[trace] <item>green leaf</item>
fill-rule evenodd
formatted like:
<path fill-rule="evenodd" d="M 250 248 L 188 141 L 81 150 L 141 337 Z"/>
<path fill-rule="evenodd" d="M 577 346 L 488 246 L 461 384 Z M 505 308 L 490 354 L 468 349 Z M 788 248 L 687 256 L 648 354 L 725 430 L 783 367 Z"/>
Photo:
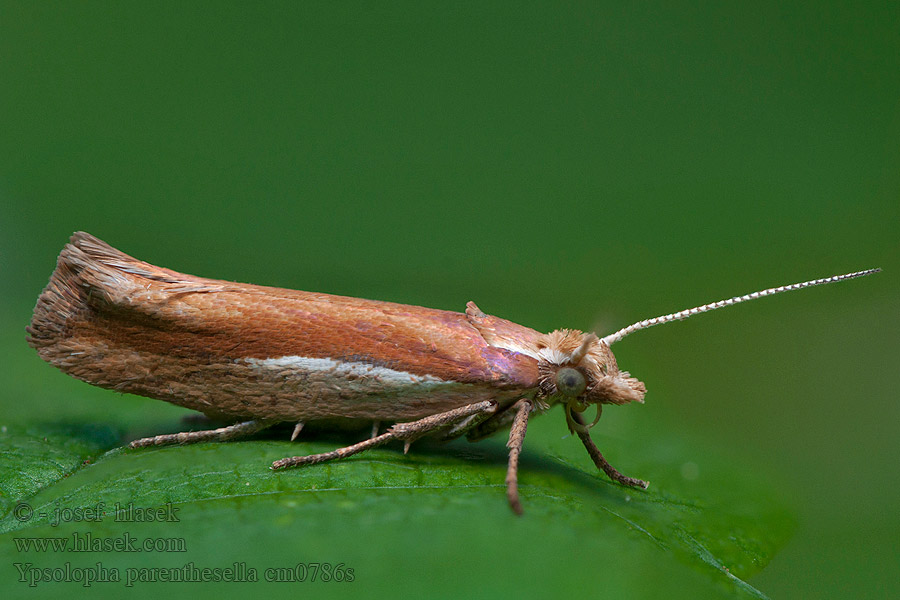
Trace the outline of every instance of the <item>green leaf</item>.
<path fill-rule="evenodd" d="M 618 487 L 596 471 L 577 439 L 566 434 L 560 413 L 554 412 L 530 423 L 520 469 L 520 489 L 525 515 L 517 518 L 507 507 L 503 485 L 507 455 L 501 437 L 478 443 L 414 444 L 408 456 L 392 445 L 341 461 L 275 472 L 267 467 L 278 457 L 326 451 L 355 440 L 344 436 L 287 442 L 289 430 L 276 430 L 247 441 L 135 450 L 117 448 L 123 424 L 11 427 L 2 435 L 2 539 L 3 587 L 13 591 L 26 589 L 30 575 L 54 573 L 28 569 L 67 568 L 110 578 L 115 572 L 121 581 L 92 582 L 93 591 L 119 597 L 130 579 L 132 590 L 148 594 L 171 591 L 170 577 L 237 566 L 234 575 L 256 573 L 255 593 L 268 586 L 281 591 L 285 584 L 266 582 L 267 576 L 304 575 L 310 591 L 342 597 L 414 595 L 434 597 L 483 596 L 584 595 L 586 590 L 613 597 L 765 597 L 744 580 L 764 566 L 790 533 L 791 521 L 770 488 L 715 452 L 705 452 L 685 440 L 644 429 L 632 439 L 624 435 L 635 426 L 619 412 L 605 424 L 623 436 L 613 440 L 599 432 L 593 437 L 622 472 L 652 480 L 648 491 Z M 73 540 L 151 540 L 165 551 L 43 552 L 22 547 L 31 537 Z M 314 562 L 347 574 L 351 568 L 353 581 L 310 582 Z M 35 587 L 49 594 L 84 584 L 38 581 Z M 161 506 L 168 522 L 134 520 Z M 235 591 L 234 584 L 222 581 L 203 588 Z"/>

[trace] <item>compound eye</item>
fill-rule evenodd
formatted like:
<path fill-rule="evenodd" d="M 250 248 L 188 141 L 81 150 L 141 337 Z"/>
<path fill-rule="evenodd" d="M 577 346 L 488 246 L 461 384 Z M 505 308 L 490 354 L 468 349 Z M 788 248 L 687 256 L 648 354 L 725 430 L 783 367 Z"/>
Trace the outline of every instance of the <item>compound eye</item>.
<path fill-rule="evenodd" d="M 584 392 L 587 386 L 586 378 L 582 372 L 572 367 L 563 367 L 557 371 L 556 378 L 556 386 L 559 393 L 569 397 L 578 397 Z"/>

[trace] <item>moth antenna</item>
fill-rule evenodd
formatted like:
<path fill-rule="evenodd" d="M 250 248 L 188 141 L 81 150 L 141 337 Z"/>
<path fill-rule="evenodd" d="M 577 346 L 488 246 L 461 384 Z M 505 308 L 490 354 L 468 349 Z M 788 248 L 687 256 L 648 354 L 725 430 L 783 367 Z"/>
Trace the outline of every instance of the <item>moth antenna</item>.
<path fill-rule="evenodd" d="M 584 334 L 582 343 L 570 356 L 570 363 L 575 365 L 579 364 L 586 355 L 593 344 L 598 341 L 598 337 L 594 333 Z"/>
<path fill-rule="evenodd" d="M 601 338 L 601 342 L 610 345 L 639 330 L 676 320 L 682 320 L 694 315 L 751 300 L 784 292 L 856 278 L 880 272 L 880 267 L 856 272 L 771 288 L 719 301 L 657 317 L 640 321 Z"/>

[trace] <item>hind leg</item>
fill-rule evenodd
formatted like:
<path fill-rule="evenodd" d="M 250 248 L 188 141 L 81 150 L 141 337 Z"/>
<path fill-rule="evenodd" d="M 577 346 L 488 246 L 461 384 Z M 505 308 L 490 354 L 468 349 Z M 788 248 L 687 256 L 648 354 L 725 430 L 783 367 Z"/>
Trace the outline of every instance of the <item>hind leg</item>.
<path fill-rule="evenodd" d="M 129 448 L 136 448 L 174 444 L 187 444 L 208 441 L 226 441 L 248 436 L 267 428 L 275 423 L 270 421 L 252 420 L 217 429 L 192 432 L 184 432 L 161 435 L 134 440 L 129 444 Z"/>

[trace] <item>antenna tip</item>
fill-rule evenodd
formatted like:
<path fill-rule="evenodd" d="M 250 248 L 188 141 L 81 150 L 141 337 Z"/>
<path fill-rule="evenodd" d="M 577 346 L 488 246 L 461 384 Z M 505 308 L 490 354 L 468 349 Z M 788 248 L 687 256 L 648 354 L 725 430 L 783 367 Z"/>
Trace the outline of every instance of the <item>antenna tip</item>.
<path fill-rule="evenodd" d="M 882 271 L 881 267 L 872 268 L 857 272 L 848 274 L 845 278 L 853 278 L 865 276 L 872 274 L 878 273 Z"/>

